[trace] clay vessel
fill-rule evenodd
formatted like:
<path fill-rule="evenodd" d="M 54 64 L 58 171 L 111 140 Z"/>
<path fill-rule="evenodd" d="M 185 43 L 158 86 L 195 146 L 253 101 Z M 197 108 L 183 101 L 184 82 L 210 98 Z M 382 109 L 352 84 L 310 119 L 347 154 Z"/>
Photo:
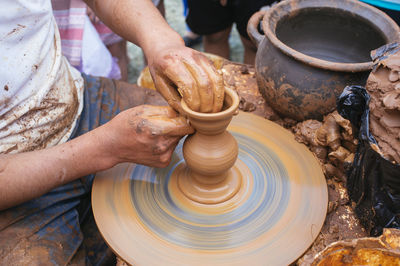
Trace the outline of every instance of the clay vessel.
<path fill-rule="evenodd" d="M 187 167 L 185 171 L 181 175 L 179 179 L 179 186 L 183 193 L 191 199 L 200 203 L 209 204 L 217 203 L 228 200 L 237 192 L 241 184 L 241 179 L 235 173 L 231 171 L 231 167 L 234 165 L 238 155 L 238 145 L 235 139 L 226 129 L 231 121 L 233 116 L 238 113 L 239 98 L 235 91 L 226 87 L 225 92 L 224 104 L 221 112 L 215 113 L 202 113 L 193 111 L 182 100 L 182 107 L 190 122 L 196 131 L 193 135 L 187 137 L 183 145 L 183 154 Z"/>
<path fill-rule="evenodd" d="M 283 116 L 292 118 L 299 121 L 307 119 L 321 119 L 326 114 L 334 110 L 336 106 L 336 99 L 347 85 L 364 85 L 369 73 L 373 66 L 369 52 L 385 44 L 400 40 L 400 30 L 398 26 L 391 18 L 381 11 L 360 1 L 350 0 L 287 0 L 273 6 L 267 11 L 256 12 L 249 21 L 247 30 L 249 35 L 258 47 L 256 58 L 256 75 L 259 88 L 267 103 Z M 261 35 L 258 30 L 260 20 L 265 35 Z"/>

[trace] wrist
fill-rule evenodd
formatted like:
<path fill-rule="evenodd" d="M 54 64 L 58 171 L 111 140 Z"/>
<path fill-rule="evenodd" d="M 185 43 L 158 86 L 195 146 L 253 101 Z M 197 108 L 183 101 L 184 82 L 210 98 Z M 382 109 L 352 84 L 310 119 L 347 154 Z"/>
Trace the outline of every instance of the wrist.
<path fill-rule="evenodd" d="M 184 41 L 180 35 L 176 32 L 171 30 L 167 35 L 160 33 L 156 35 L 158 37 L 153 38 L 148 42 L 144 42 L 142 46 L 143 51 L 147 59 L 150 61 L 152 57 L 157 57 L 157 55 L 166 51 L 170 49 L 174 49 L 176 48 L 180 49 L 184 47 L 185 47 L 185 45 Z"/>
<path fill-rule="evenodd" d="M 114 166 L 120 162 L 114 151 L 112 141 L 113 137 L 109 136 L 110 132 L 104 129 L 107 127 L 104 125 L 93 130 L 82 136 L 84 138 L 83 142 L 86 147 L 87 152 L 89 157 L 87 161 L 89 167 L 93 169 L 94 172 L 105 170 L 110 168 Z"/>

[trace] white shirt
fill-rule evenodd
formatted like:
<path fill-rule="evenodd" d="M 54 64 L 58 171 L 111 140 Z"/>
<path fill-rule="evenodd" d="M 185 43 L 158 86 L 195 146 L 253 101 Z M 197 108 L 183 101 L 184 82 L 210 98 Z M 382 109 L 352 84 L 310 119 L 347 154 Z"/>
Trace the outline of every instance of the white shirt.
<path fill-rule="evenodd" d="M 49 147 L 67 141 L 70 136 L 83 107 L 83 79 L 78 71 L 73 68 L 62 55 L 59 33 L 53 14 L 50 0 L 2 0 L 0 11 L 0 153 L 13 153 L 27 151 Z"/>

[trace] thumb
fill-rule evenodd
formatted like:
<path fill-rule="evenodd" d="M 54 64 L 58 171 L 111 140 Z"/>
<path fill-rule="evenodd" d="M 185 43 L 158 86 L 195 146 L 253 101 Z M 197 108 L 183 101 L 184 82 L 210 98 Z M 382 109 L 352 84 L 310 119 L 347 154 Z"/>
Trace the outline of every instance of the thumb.
<path fill-rule="evenodd" d="M 160 135 L 168 136 L 173 137 L 179 136 L 183 136 L 194 133 L 194 129 L 191 127 L 186 118 L 185 118 L 181 116 L 177 117 L 173 117 L 171 118 L 159 116 L 160 117 L 152 117 L 151 119 L 152 125 L 153 125 L 158 128 Z"/>

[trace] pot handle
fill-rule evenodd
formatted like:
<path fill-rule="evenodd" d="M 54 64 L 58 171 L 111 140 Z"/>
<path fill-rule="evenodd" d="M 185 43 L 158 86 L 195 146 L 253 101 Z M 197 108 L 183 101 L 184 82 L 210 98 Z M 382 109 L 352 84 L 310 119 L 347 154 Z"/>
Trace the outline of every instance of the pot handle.
<path fill-rule="evenodd" d="M 268 12 L 265 10 L 261 10 L 252 15 L 248 22 L 247 28 L 247 32 L 250 38 L 257 47 L 258 47 L 260 42 L 262 41 L 264 37 L 258 30 L 258 26 L 260 22 L 263 19 L 264 15 Z"/>

